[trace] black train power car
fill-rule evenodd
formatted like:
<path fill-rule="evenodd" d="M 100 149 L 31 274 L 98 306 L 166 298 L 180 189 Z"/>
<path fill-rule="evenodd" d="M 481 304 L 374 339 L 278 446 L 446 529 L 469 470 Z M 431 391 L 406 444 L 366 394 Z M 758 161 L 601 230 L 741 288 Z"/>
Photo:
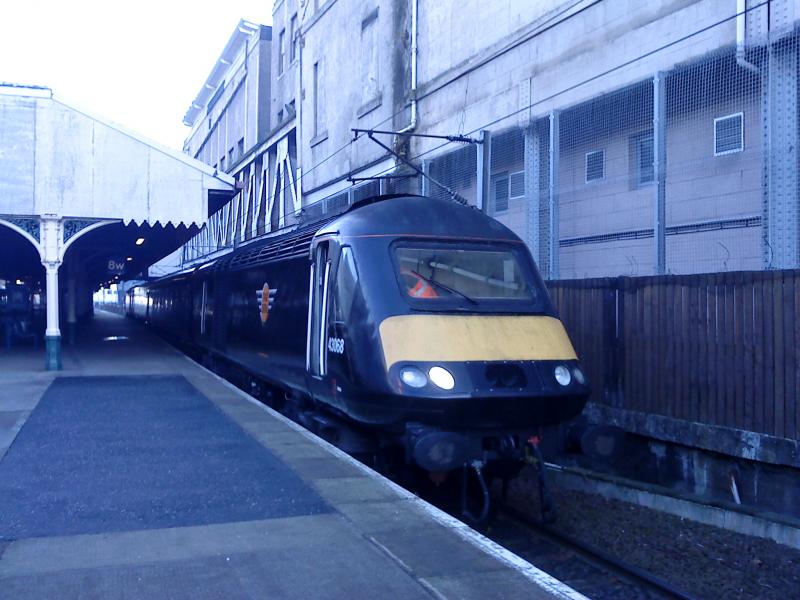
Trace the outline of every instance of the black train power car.
<path fill-rule="evenodd" d="M 575 353 L 524 243 L 508 228 L 471 207 L 421 196 L 377 198 L 356 205 L 335 219 L 256 240 L 215 261 L 130 291 L 128 311 L 204 354 L 228 362 L 247 374 L 254 386 L 268 386 L 295 405 L 294 414 L 307 423 L 341 424 L 373 438 L 376 443 L 402 448 L 406 460 L 434 473 L 521 456 L 525 442 L 541 426 L 559 423 L 580 414 L 590 390 Z"/>

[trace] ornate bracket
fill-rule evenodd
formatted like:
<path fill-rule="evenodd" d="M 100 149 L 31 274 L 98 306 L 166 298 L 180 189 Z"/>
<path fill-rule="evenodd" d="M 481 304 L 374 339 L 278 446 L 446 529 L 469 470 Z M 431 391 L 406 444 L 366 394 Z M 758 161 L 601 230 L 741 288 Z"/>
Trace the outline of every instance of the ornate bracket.
<path fill-rule="evenodd" d="M 100 221 L 100 219 L 74 219 L 66 218 L 63 222 L 63 242 L 65 243 L 81 231 L 94 224 Z"/>
<path fill-rule="evenodd" d="M 37 218 L 30 218 L 20 217 L 16 218 L 12 217 L 3 217 L 3 220 L 16 226 L 24 231 L 38 242 L 40 242 L 40 220 Z"/>

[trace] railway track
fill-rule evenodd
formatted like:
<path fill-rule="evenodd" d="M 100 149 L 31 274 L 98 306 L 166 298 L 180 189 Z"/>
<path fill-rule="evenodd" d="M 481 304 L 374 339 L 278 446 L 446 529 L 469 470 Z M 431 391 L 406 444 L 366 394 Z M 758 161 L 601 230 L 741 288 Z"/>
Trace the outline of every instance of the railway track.
<path fill-rule="evenodd" d="M 690 595 L 658 577 L 608 554 L 600 549 L 593 548 L 550 527 L 541 524 L 512 506 L 498 502 L 495 514 L 482 533 L 553 576 L 590 598 L 597 599 L 693 599 Z"/>
<path fill-rule="evenodd" d="M 465 518 L 454 486 L 434 486 L 419 480 L 413 486 L 405 485 L 410 491 L 474 528 L 482 534 L 586 596 L 595 600 L 611 599 L 630 600 L 693 599 L 697 597 L 678 588 L 669 582 L 598 548 L 594 548 L 559 531 L 557 527 L 545 525 L 528 514 L 502 500 L 499 494 L 492 493 L 492 509 L 488 518 L 477 525 Z"/>

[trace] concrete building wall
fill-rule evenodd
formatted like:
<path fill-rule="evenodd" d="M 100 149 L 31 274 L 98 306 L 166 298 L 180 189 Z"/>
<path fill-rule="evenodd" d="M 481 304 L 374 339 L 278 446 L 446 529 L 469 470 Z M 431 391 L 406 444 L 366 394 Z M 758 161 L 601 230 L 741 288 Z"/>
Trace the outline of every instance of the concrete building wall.
<path fill-rule="evenodd" d="M 188 113 L 192 115 L 192 130 L 184 145 L 185 152 L 212 166 L 228 172 L 260 141 L 267 135 L 270 123 L 268 99 L 270 93 L 271 79 L 269 75 L 271 51 L 271 27 L 250 25 L 251 30 L 242 29 L 240 23 L 204 85 L 204 91 L 195 100 L 196 107 Z"/>
<path fill-rule="evenodd" d="M 262 29 L 262 41 L 251 55 L 251 62 L 249 68 L 251 74 L 257 73 L 257 84 L 250 96 L 250 104 L 248 108 L 248 114 L 258 116 L 253 120 L 255 129 L 254 144 L 258 144 L 265 139 L 269 132 L 271 123 L 275 123 L 266 107 L 270 101 L 272 80 L 271 75 L 271 30 L 267 31 Z"/>
<path fill-rule="evenodd" d="M 424 52 L 425 60 L 420 61 L 420 81 L 429 82 L 465 67 L 489 49 L 502 47 L 522 31 L 528 30 L 532 24 L 556 18 L 558 13 L 576 2 L 561 0 L 542 0 L 535 2 L 520 2 L 516 0 L 496 0 L 492 2 L 483 2 L 476 0 L 419 0 L 419 12 L 421 17 L 419 26 L 420 48 Z"/>
<path fill-rule="evenodd" d="M 286 105 L 297 107 L 297 75 L 299 68 L 299 29 L 295 34 L 298 39 L 296 49 L 293 57 L 292 22 L 293 17 L 298 30 L 303 13 L 298 13 L 298 0 L 280 0 L 273 5 L 273 31 L 271 69 L 273 79 L 270 101 L 270 115 L 273 123 L 277 126 L 292 119 L 291 112 Z M 282 39 L 284 47 L 281 54 L 281 43 Z"/>
<path fill-rule="evenodd" d="M 324 185 L 334 183 L 344 175 L 367 167 L 386 156 L 385 151 L 367 140 L 352 144 L 348 152 L 336 152 L 348 146 L 353 137 L 352 128 L 394 127 L 398 103 L 402 112 L 403 94 L 406 88 L 407 30 L 407 3 L 384 0 L 329 0 L 303 21 L 302 87 L 304 91 L 302 109 L 303 120 L 300 135 L 301 151 L 304 165 L 316 165 L 324 162 L 324 166 L 313 170 L 306 167 L 303 182 L 304 194 L 311 200 L 317 195 L 325 195 Z"/>
<path fill-rule="evenodd" d="M 427 133 L 447 133 L 473 130 L 526 106 L 533 105 L 527 112 L 530 117 L 546 115 L 551 109 L 562 109 L 590 99 L 602 93 L 650 78 L 656 71 L 699 56 L 735 41 L 735 22 L 730 21 L 672 49 L 593 81 L 586 80 L 645 54 L 685 35 L 719 21 L 724 12 L 719 3 L 690 0 L 663 0 L 645 3 L 631 1 L 594 4 L 569 2 L 544 3 L 542 7 L 551 9 L 509 33 L 508 28 L 519 21 L 503 18 L 504 8 L 496 11 L 498 16 L 481 15 L 481 11 L 495 11 L 494 3 L 476 4 L 471 11 L 456 0 L 445 0 L 441 2 L 420 2 L 420 128 Z M 440 55 L 447 46 L 440 41 L 450 36 L 472 40 L 487 38 L 484 30 L 497 27 L 505 34 L 496 36 L 498 43 L 472 47 L 472 55 L 460 62 L 450 63 Z M 421 140 L 415 143 L 414 150 L 420 152 L 434 147 L 436 142 Z M 522 84 L 531 86 L 528 97 L 520 97 Z M 461 24 L 455 32 L 449 33 L 454 18 Z M 505 2 L 501 6 L 523 5 L 528 3 Z M 731 0 L 729 13 L 735 13 L 735 2 Z"/>
<path fill-rule="evenodd" d="M 447 198 L 453 191 L 506 224 L 528 242 L 549 276 L 564 277 L 644 273 L 649 269 L 688 273 L 715 263 L 720 268 L 751 268 L 765 249 L 763 221 L 784 211 L 789 188 L 774 192 L 781 201 L 773 211 L 765 199 L 765 157 L 776 150 L 764 147 L 766 82 L 775 59 L 766 56 L 767 34 L 791 37 L 800 0 L 773 0 L 769 14 L 754 1 L 748 0 L 745 64 L 736 60 L 736 0 L 670 0 L 638 1 L 548 0 L 536 2 L 457 0 L 276 0 L 273 9 L 270 112 L 274 125 L 263 148 L 269 148 L 269 195 L 286 179 L 286 168 L 299 177 L 295 194 L 316 211 L 359 195 L 349 178 L 384 175 L 405 164 L 365 136 L 354 137 L 352 128 L 400 130 L 411 124 L 412 11 L 418 7 L 417 112 L 414 134 L 479 136 L 482 129 L 492 137 L 491 150 L 482 153 L 478 144 L 449 143 L 436 139 L 378 134 L 374 136 L 445 184 L 410 180 L 408 188 Z M 664 84 L 664 184 L 638 180 L 640 138 L 654 128 L 654 77 Z M 715 157 L 713 153 L 714 118 L 743 114 L 744 150 Z M 655 263 L 655 199 L 664 199 L 667 264 Z M 210 161 L 230 149 L 230 118 L 216 127 Z M 603 151 L 603 178 L 586 182 L 586 153 Z M 498 180 L 515 175 L 517 191 L 496 199 Z M 550 153 L 550 116 L 559 126 L 560 144 Z M 288 140 L 289 162 L 282 166 L 276 158 L 279 141 Z M 483 174 L 484 188 L 479 190 L 481 155 L 489 154 L 490 168 Z M 370 182 L 373 190 L 396 190 L 394 181 Z M 299 39 L 293 56 L 292 18 L 296 15 Z M 291 212 L 292 196 L 280 198 L 285 213 Z M 783 55 L 792 46 L 781 40 Z M 551 173 L 550 160 L 558 161 L 558 168 Z M 793 63 L 781 57 L 784 71 Z"/>
<path fill-rule="evenodd" d="M 760 97 L 751 95 L 721 102 L 690 115 L 684 115 L 670 120 L 668 129 L 667 210 L 667 225 L 697 221 L 757 215 L 761 212 L 763 204 L 762 182 L 764 161 L 763 132 Z M 714 119 L 742 112 L 744 121 L 744 151 L 714 156 Z"/>
<path fill-rule="evenodd" d="M 35 120 L 37 99 L 18 97 L 12 102 L 0 102 L 0 124 L 3 142 L 0 146 L 0 161 L 5 176 L 0 178 L 0 214 L 35 214 L 34 186 L 35 174 Z"/>
<path fill-rule="evenodd" d="M 757 215 L 761 212 L 763 200 L 761 182 L 763 164 L 760 106 L 758 98 L 750 97 L 732 99 L 670 118 L 666 133 L 667 139 L 666 204 L 668 225 L 677 225 L 699 221 Z M 609 137 L 589 139 L 562 151 L 560 168 L 562 237 L 569 238 L 591 235 L 604 231 L 610 233 L 652 226 L 653 183 L 637 184 L 631 140 L 638 135 L 652 132 L 652 124 L 619 130 Z M 714 156 L 714 118 L 744 112 L 744 151 L 718 156 Z M 593 151 L 603 151 L 605 155 L 605 177 L 599 181 L 586 181 L 586 154 Z"/>
<path fill-rule="evenodd" d="M 603 242 L 561 248 L 560 261 L 561 268 L 564 278 L 587 278 L 614 275 L 626 275 L 630 276 L 652 274 L 654 269 L 654 260 L 652 238 Z"/>

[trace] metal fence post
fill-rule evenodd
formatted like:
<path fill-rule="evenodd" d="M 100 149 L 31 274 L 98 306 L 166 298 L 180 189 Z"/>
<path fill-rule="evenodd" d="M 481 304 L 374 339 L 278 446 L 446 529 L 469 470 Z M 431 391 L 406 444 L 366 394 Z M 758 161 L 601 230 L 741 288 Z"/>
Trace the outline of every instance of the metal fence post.
<path fill-rule="evenodd" d="M 666 197 L 666 103 L 666 73 L 657 71 L 653 78 L 653 162 L 655 186 L 654 209 L 654 262 L 655 274 L 660 275 L 666 273 L 666 222 L 666 213 L 665 209 Z"/>
<path fill-rule="evenodd" d="M 560 111 L 552 111 L 549 116 L 549 190 L 548 194 L 549 206 L 549 268 L 548 279 L 557 279 L 559 275 L 559 212 L 558 208 L 559 176 L 559 162 L 560 140 L 559 131 Z"/>
<path fill-rule="evenodd" d="M 524 162 L 525 184 L 525 196 L 527 208 L 527 241 L 532 254 L 538 266 L 541 262 L 542 257 L 541 246 L 541 200 L 540 179 L 541 135 L 534 123 L 525 128 L 524 137 Z"/>
<path fill-rule="evenodd" d="M 477 146 L 477 153 L 476 165 L 477 171 L 477 182 L 476 205 L 478 209 L 489 214 L 493 214 L 494 210 L 489 210 L 490 206 L 489 199 L 489 185 L 491 165 L 491 132 L 488 130 L 481 130 L 479 138 L 480 142 Z"/>
<path fill-rule="evenodd" d="M 798 52 L 796 42 L 777 44 L 771 40 L 769 46 L 764 123 L 765 135 L 766 180 L 765 185 L 766 197 L 764 227 L 765 231 L 764 266 L 768 268 L 796 268 L 800 262 L 800 226 L 798 216 L 798 182 L 797 159 L 798 137 Z"/>

